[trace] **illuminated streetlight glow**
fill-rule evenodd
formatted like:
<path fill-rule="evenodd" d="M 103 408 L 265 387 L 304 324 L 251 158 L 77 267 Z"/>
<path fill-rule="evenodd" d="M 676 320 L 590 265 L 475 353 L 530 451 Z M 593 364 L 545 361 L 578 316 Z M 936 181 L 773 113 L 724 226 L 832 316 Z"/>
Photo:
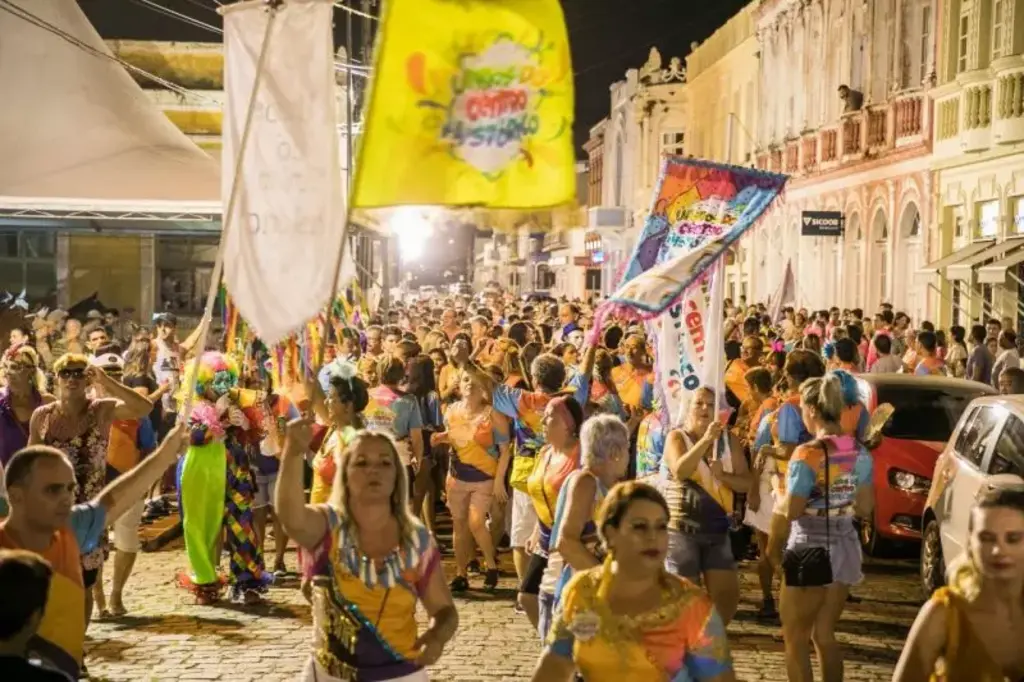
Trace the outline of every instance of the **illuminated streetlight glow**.
<path fill-rule="evenodd" d="M 396 210 L 390 219 L 389 224 L 391 232 L 396 238 L 398 245 L 401 260 L 405 262 L 418 260 L 423 256 L 426 244 L 434 231 L 430 221 L 423 210 L 412 207 L 404 207 Z"/>

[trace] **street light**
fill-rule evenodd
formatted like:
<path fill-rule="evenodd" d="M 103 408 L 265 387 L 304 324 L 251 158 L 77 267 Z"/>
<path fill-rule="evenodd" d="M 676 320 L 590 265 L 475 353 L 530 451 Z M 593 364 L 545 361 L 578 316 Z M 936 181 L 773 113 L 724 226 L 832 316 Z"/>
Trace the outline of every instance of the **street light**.
<path fill-rule="evenodd" d="M 390 231 L 397 239 L 401 260 L 407 262 L 417 260 L 423 256 L 426 244 L 433 232 L 433 226 L 423 210 L 413 207 L 403 207 L 396 210 L 389 220 Z"/>

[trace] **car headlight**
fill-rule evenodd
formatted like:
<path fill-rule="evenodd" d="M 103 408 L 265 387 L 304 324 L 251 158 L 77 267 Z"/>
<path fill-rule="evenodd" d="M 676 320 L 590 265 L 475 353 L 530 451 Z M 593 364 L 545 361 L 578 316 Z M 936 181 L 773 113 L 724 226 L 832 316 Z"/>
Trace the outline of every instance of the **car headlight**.
<path fill-rule="evenodd" d="M 900 469 L 891 469 L 888 475 L 889 483 L 891 487 L 907 492 L 916 493 L 926 493 L 930 490 L 931 479 Z"/>

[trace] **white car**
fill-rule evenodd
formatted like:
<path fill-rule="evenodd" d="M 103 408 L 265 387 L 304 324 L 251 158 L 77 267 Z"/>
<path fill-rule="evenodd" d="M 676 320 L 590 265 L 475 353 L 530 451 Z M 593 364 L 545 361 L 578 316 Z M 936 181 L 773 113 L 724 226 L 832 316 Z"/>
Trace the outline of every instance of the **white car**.
<path fill-rule="evenodd" d="M 975 399 L 964 412 L 952 436 L 937 461 L 922 520 L 921 579 L 926 596 L 946 583 L 946 569 L 964 553 L 968 539 L 968 524 L 972 507 L 979 493 L 988 486 L 1018 485 L 1024 481 L 1024 396 L 992 396 Z"/>

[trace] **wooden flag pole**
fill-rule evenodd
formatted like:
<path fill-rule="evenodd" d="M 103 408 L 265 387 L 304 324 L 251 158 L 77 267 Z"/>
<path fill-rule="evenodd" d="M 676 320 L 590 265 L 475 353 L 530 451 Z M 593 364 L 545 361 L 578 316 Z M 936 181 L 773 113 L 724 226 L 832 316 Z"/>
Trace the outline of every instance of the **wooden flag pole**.
<path fill-rule="evenodd" d="M 181 418 L 187 422 L 195 395 L 196 377 L 207 340 L 224 265 L 226 237 L 233 224 L 233 215 L 241 184 L 239 180 L 254 119 L 258 92 L 261 85 L 274 23 L 283 0 L 265 0 L 269 16 L 258 61 L 241 140 L 235 163 L 231 189 L 228 202 L 223 214 L 222 235 L 215 262 L 203 316 L 201 322 L 202 328 L 194 350 L 195 356 L 192 361 L 192 372 L 186 374 L 190 379 L 181 408 Z"/>
<path fill-rule="evenodd" d="M 348 241 L 354 194 L 354 188 L 358 185 L 355 181 L 359 171 L 359 164 L 354 162 L 352 134 L 353 134 L 353 119 L 355 111 L 353 102 L 354 80 L 351 68 L 346 71 L 346 149 L 347 159 L 346 190 L 347 196 L 341 244 L 334 269 L 332 285 L 326 314 L 324 319 L 322 339 L 313 368 L 317 373 L 323 365 L 334 312 L 334 305 L 339 287 L 341 270 Z M 346 15 L 346 60 L 351 64 L 353 35 L 352 15 L 349 11 Z"/>

